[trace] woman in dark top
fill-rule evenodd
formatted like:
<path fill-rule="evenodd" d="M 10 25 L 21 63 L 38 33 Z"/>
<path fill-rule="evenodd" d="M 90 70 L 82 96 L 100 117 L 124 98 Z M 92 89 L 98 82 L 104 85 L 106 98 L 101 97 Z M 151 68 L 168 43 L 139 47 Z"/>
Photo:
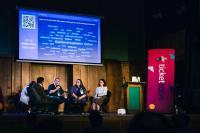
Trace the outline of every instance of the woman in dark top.
<path fill-rule="evenodd" d="M 79 104 L 81 108 L 81 112 L 84 112 L 84 107 L 86 103 L 86 95 L 87 97 L 86 92 L 86 88 L 85 88 L 81 79 L 77 79 L 75 85 L 72 86 L 69 90 L 69 103 L 72 104 Z"/>

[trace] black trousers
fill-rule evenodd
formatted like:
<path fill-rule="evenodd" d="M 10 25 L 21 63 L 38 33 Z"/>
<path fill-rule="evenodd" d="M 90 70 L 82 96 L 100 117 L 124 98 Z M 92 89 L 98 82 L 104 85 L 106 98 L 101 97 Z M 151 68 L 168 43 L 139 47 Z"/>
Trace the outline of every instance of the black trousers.
<path fill-rule="evenodd" d="M 86 101 L 80 100 L 82 101 L 80 101 L 73 99 L 68 99 L 67 103 L 68 104 L 64 106 L 66 107 L 65 110 L 66 114 L 67 112 L 72 113 L 80 113 L 85 112 L 84 108 L 86 104 Z"/>
<path fill-rule="evenodd" d="M 56 112 L 58 112 L 58 106 L 62 103 L 66 103 L 67 102 L 67 98 L 66 100 L 63 96 L 58 97 L 60 96 L 48 96 L 50 100 L 49 109 L 49 111 Z"/>

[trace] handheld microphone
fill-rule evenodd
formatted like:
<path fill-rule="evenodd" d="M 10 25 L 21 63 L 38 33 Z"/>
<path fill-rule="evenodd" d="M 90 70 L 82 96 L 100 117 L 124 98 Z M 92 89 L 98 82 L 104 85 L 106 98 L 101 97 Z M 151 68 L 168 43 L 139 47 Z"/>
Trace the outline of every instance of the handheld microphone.
<path fill-rule="evenodd" d="M 60 88 L 61 88 L 59 84 L 58 86 L 57 84 L 56 89 L 60 90 Z"/>

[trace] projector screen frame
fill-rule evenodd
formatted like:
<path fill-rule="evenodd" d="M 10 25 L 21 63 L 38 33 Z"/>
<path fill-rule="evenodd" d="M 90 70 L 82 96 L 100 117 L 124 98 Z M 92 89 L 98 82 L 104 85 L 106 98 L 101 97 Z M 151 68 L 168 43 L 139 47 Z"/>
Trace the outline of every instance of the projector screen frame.
<path fill-rule="evenodd" d="M 96 15 L 87 14 L 79 13 L 75 13 L 63 11 L 56 11 L 41 9 L 33 8 L 21 7 L 17 7 L 17 17 L 18 19 L 17 24 L 18 32 L 17 30 L 18 35 L 17 56 L 16 61 L 18 62 L 22 62 L 39 63 L 56 64 L 73 64 L 90 65 L 103 66 L 102 51 L 104 50 L 102 49 L 103 43 L 103 32 L 102 28 L 104 19 L 104 17 Z M 84 17 L 93 18 L 98 18 L 100 22 L 99 36 L 99 41 L 100 53 L 99 51 L 100 57 L 100 63 L 86 62 L 82 62 L 66 61 L 62 61 L 48 60 L 44 60 L 28 59 L 20 59 L 19 56 L 19 47 L 20 43 L 19 36 L 20 33 L 19 28 L 19 14 L 20 10 L 26 10 L 30 11 L 41 12 L 53 14 L 64 15 L 68 15 Z"/>

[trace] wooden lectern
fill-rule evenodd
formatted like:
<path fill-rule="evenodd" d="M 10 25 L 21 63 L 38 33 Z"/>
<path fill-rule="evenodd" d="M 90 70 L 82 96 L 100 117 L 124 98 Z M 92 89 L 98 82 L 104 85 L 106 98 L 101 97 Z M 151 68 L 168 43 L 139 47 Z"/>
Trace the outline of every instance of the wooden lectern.
<path fill-rule="evenodd" d="M 140 112 L 144 110 L 144 85 L 146 85 L 146 82 L 127 82 L 127 86 L 124 90 L 124 103 L 125 107 L 128 112 Z"/>

